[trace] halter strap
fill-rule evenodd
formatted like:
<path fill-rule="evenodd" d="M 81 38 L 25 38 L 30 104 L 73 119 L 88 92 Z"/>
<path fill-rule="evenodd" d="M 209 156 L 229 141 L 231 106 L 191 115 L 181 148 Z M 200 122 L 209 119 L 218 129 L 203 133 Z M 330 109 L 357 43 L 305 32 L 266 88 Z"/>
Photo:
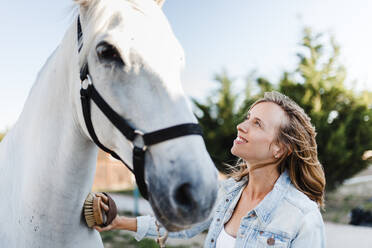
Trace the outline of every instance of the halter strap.
<path fill-rule="evenodd" d="M 77 23 L 77 29 L 78 45 L 78 52 L 80 53 L 81 50 L 83 45 L 82 38 L 83 33 L 82 32 L 81 24 L 80 20 L 80 16 L 78 16 Z"/>
<path fill-rule="evenodd" d="M 110 150 L 103 145 L 99 140 L 94 130 L 93 124 L 91 120 L 91 114 L 90 96 L 86 93 L 92 90 L 89 88 L 86 90 L 84 90 L 80 92 L 82 105 L 83 115 L 86 126 L 90 136 L 98 147 L 107 153 L 111 154 L 115 159 L 121 160 L 121 159 L 115 152 Z M 131 168 L 123 161 L 122 161 L 128 168 L 129 169 L 133 172 Z"/>
<path fill-rule="evenodd" d="M 125 120 L 112 109 L 102 97 L 95 88 L 88 77 L 89 73 L 88 65 L 86 63 L 83 68 L 81 77 L 82 81 L 89 80 L 88 86 L 86 89 L 82 88 L 80 89 L 81 95 L 89 99 L 91 98 L 100 109 L 105 115 L 120 131 L 128 140 L 133 141 L 136 136 L 135 130 L 128 124 L 126 120 Z"/>
<path fill-rule="evenodd" d="M 115 158 L 121 161 L 135 176 L 138 187 L 141 194 L 145 199 L 148 199 L 148 192 L 144 174 L 145 160 L 145 155 L 148 146 L 154 145 L 168 140 L 188 135 L 202 135 L 202 131 L 199 125 L 195 123 L 187 123 L 174 126 L 143 134 L 143 133 L 131 127 L 128 122 L 112 109 L 98 92 L 94 86 L 89 75 L 89 69 L 88 62 L 82 66 L 80 72 L 81 88 L 80 92 L 83 114 L 85 123 L 90 136 L 95 144 L 104 151 L 110 154 Z M 133 147 L 133 169 L 131 169 L 125 161 L 113 151 L 104 146 L 99 140 L 95 132 L 91 118 L 91 105 L 90 100 L 92 100 L 116 128 L 129 140 Z M 77 33 L 79 46 L 78 51 L 80 52 L 83 44 L 82 39 L 82 35 L 83 35 L 80 21 L 80 17 L 78 17 L 77 24 Z M 144 147 L 139 147 L 132 143 L 137 136 L 142 136 Z M 83 84 L 87 81 L 87 85 Z"/>

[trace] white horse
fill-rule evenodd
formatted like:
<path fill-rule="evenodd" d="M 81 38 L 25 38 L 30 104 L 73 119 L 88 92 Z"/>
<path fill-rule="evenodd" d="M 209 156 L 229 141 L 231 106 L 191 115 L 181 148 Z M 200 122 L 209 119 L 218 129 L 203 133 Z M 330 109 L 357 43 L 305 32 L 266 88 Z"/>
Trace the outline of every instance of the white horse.
<path fill-rule="evenodd" d="M 83 202 L 92 187 L 96 164 L 97 148 L 87 130 L 83 116 L 79 92 L 80 88 L 79 70 L 84 63 L 89 63 L 90 76 L 95 87 L 112 108 L 134 127 L 144 132 L 149 132 L 184 123 L 197 122 L 180 84 L 180 71 L 184 62 L 183 52 L 159 6 L 159 1 L 147 0 L 74 0 L 78 4 L 83 36 L 82 52 L 78 53 L 77 20 L 68 29 L 61 43 L 50 57 L 39 74 L 26 102 L 22 113 L 18 121 L 0 144 L 0 247 L 103 247 L 99 233 L 87 227 L 82 217 Z M 189 135 L 165 141 L 149 147 L 146 154 L 145 179 L 149 193 L 149 200 L 159 220 L 170 230 L 178 230 L 205 219 L 209 214 L 216 197 L 217 174 L 200 135 Z M 91 117 L 95 132 L 100 142 L 132 165 L 132 148 L 130 143 L 92 102 Z"/>

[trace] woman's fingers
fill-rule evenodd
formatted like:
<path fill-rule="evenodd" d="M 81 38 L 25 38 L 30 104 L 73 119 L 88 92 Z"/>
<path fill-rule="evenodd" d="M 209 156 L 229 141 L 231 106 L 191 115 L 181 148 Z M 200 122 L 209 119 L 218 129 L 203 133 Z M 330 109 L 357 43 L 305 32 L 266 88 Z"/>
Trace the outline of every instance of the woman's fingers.
<path fill-rule="evenodd" d="M 119 227 L 122 226 L 123 226 L 123 218 L 121 218 L 118 214 L 113 221 L 112 223 L 105 227 L 97 226 L 93 226 L 94 229 L 100 232 L 112 230 L 115 230 L 124 229 Z"/>
<path fill-rule="evenodd" d="M 111 224 L 105 227 L 95 226 L 93 228 L 97 230 L 98 232 L 107 231 L 111 230 L 112 229 L 112 225 Z"/>
<path fill-rule="evenodd" d="M 99 232 L 102 232 L 103 230 L 104 229 L 98 226 L 94 226 L 93 228 Z"/>
<path fill-rule="evenodd" d="M 101 197 L 101 198 L 103 201 L 104 202 L 107 204 L 108 203 L 108 199 L 107 196 L 102 193 L 97 193 L 95 194 L 97 197 Z"/>
<path fill-rule="evenodd" d="M 108 204 L 107 206 L 102 200 L 100 203 L 101 207 L 106 211 L 104 212 L 108 212 L 109 210 Z"/>

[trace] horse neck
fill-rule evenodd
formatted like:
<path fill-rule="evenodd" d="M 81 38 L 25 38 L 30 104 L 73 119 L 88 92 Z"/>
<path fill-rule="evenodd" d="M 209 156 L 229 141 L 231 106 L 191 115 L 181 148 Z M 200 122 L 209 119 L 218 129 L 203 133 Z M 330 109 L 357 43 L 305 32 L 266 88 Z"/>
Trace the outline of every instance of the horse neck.
<path fill-rule="evenodd" d="M 60 45 L 51 56 L 40 72 L 36 82 L 31 91 L 19 120 L 12 131 L 13 137 L 9 137 L 16 146 L 16 152 L 22 154 L 17 162 L 23 166 L 21 170 L 26 179 L 22 191 L 31 205 L 40 209 L 54 207 L 55 218 L 68 217 L 80 215 L 83 202 L 93 183 L 97 150 L 93 144 L 83 133 L 77 121 L 76 110 L 81 108 L 75 105 L 73 90 L 79 90 L 74 84 L 79 84 L 78 75 L 78 62 L 76 38 L 76 28 L 72 24 Z"/>

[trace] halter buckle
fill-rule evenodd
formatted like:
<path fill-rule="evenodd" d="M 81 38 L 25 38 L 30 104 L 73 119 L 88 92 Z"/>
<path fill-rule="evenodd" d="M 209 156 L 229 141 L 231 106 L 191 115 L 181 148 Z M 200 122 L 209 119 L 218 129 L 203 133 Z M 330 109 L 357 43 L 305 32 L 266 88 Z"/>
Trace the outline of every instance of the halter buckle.
<path fill-rule="evenodd" d="M 148 147 L 149 146 L 145 145 L 145 142 L 143 138 L 144 134 L 142 131 L 136 129 L 134 132 L 136 135 L 135 139 L 133 141 L 129 141 L 131 147 L 133 150 L 135 146 L 136 147 L 142 149 L 144 151 L 146 151 Z M 142 138 L 139 138 L 140 137 Z"/>
<path fill-rule="evenodd" d="M 81 89 L 86 90 L 87 90 L 90 85 L 92 85 L 92 82 L 91 78 L 89 74 L 87 74 L 85 79 L 81 82 Z"/>

